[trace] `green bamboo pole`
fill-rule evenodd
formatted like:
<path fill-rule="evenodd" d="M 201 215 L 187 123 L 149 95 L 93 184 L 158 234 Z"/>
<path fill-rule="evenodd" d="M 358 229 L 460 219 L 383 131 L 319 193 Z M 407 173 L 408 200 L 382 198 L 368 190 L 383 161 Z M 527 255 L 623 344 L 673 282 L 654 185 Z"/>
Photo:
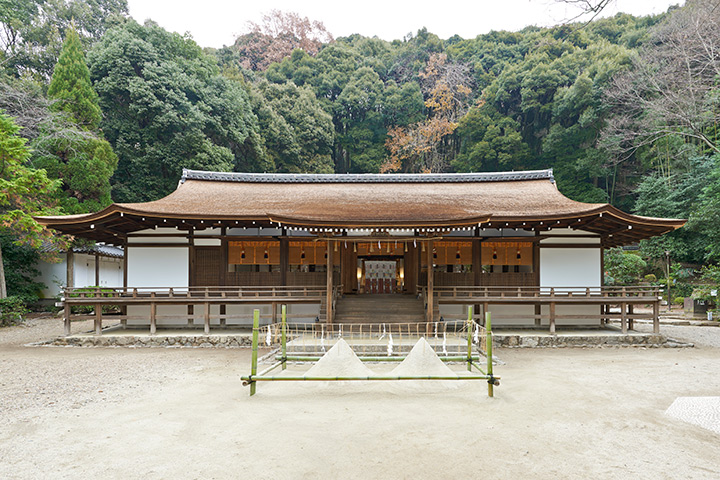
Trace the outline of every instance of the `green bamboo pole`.
<path fill-rule="evenodd" d="M 281 310 L 281 323 L 282 321 L 281 330 L 282 360 L 282 370 L 286 369 L 287 356 L 286 351 L 286 344 L 287 338 L 286 331 L 287 325 L 286 321 L 287 317 L 287 305 L 282 305 Z"/>
<path fill-rule="evenodd" d="M 468 305 L 468 316 L 467 327 L 468 331 L 467 338 L 467 370 L 472 372 L 472 313 L 473 307 Z"/>
<path fill-rule="evenodd" d="M 262 371 L 257 374 L 257 376 L 263 376 L 270 372 L 271 371 L 282 365 L 283 363 L 282 361 L 278 361 L 271 366 Z"/>
<path fill-rule="evenodd" d="M 483 374 L 487 374 L 478 364 L 473 362 L 472 365 L 474 367 Z"/>
<path fill-rule="evenodd" d="M 361 376 L 357 377 L 325 376 L 320 377 L 308 376 L 262 376 L 256 375 L 251 377 L 247 376 L 241 377 L 245 384 L 261 381 L 391 381 L 414 380 L 487 380 L 499 378 L 488 375 L 436 376 Z"/>
<path fill-rule="evenodd" d="M 257 372 L 258 354 L 258 347 L 259 325 L 259 309 L 254 309 L 253 316 L 252 350 L 251 365 L 251 377 L 255 376 Z M 250 385 L 250 396 L 253 396 L 256 392 L 256 382 L 252 379 L 248 378 Z"/>
<path fill-rule="evenodd" d="M 398 357 L 389 356 L 391 357 L 384 356 L 386 357 L 357 357 L 364 362 L 399 362 L 408 357 Z M 316 362 L 318 361 L 323 357 L 315 356 L 287 356 L 286 361 L 303 362 Z M 467 361 L 467 356 L 441 356 L 440 359 L 445 362 L 463 362 Z M 480 360 L 479 356 L 476 355 L 471 357 L 471 360 Z M 282 355 L 276 355 L 276 360 L 282 360 Z"/>
<path fill-rule="evenodd" d="M 486 341 L 487 374 L 490 378 L 488 380 L 488 396 L 493 398 L 494 394 L 493 362 L 492 357 L 492 344 L 491 321 L 491 316 L 490 312 L 486 312 L 485 315 Z"/>

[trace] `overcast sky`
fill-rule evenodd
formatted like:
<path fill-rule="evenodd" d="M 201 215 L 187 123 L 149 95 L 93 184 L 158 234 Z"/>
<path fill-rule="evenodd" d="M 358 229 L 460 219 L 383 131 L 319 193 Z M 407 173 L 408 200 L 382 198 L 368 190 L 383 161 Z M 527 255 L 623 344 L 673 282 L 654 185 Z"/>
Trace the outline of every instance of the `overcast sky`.
<path fill-rule="evenodd" d="M 334 1 L 320 0 L 128 0 L 130 15 L 140 22 L 150 18 L 167 30 L 183 33 L 189 32 L 202 47 L 218 47 L 231 44 L 236 36 L 247 31 L 247 21 L 260 21 L 262 14 L 274 9 L 286 12 L 296 12 L 313 20 L 322 21 L 330 33 L 337 37 L 358 33 L 367 36 L 375 36 L 388 41 L 398 39 L 423 27 L 445 39 L 457 34 L 464 38 L 471 38 L 491 30 L 518 30 L 530 25 L 551 26 L 573 17 L 578 12 L 551 0 L 432 0 L 399 1 L 387 0 Z M 605 17 L 620 11 L 637 15 L 662 13 L 671 5 L 682 3 L 682 0 L 616 0 L 604 13 Z"/>

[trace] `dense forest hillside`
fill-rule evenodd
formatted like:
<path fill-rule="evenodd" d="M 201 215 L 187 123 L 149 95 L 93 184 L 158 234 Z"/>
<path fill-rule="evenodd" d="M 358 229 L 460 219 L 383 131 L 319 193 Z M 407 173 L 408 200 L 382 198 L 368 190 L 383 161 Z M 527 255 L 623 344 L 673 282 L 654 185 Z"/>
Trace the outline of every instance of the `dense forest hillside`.
<path fill-rule="evenodd" d="M 166 31 L 151 21 L 140 24 L 128 16 L 126 0 L 22 0 L 0 3 L 0 109 L 3 113 L 0 149 L 7 139 L 21 139 L 20 169 L 2 171 L 3 183 L 18 186 L 39 168 L 46 172 L 50 183 L 43 202 L 24 202 L 21 195 L 0 195 L 1 236 L 7 263 L 26 254 L 48 236 L 17 215 L 51 211 L 67 213 L 94 211 L 112 202 L 148 201 L 172 192 L 183 168 L 260 172 L 465 172 L 553 168 L 561 192 L 578 201 L 611 203 L 626 211 L 650 216 L 690 218 L 687 228 L 642 245 L 644 259 L 661 266 L 671 251 L 672 261 L 695 265 L 719 260 L 720 168 L 716 162 L 718 105 L 716 85 L 720 62 L 714 53 L 720 45 L 720 15 L 716 0 L 693 0 L 660 16 L 638 17 L 622 14 L 584 24 L 494 32 L 466 39 L 455 36 L 444 40 L 424 29 L 395 42 L 355 35 L 335 39 L 321 23 L 274 10 L 230 45 L 220 49 L 203 49 L 187 36 Z"/>

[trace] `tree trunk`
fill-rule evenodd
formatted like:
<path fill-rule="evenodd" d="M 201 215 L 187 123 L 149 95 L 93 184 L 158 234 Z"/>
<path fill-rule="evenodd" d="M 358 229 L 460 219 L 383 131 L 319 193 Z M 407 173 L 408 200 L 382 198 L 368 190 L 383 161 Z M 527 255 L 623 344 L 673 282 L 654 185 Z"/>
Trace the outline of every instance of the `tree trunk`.
<path fill-rule="evenodd" d="M 0 245 L 0 299 L 6 298 L 7 296 L 6 280 L 5 277 L 3 260 L 2 251 L 2 245 Z"/>

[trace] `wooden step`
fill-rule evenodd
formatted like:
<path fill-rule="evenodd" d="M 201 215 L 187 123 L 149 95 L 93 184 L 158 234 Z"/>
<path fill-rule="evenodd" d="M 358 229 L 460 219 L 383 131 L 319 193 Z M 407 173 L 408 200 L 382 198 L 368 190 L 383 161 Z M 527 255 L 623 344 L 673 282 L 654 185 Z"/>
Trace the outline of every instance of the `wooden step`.
<path fill-rule="evenodd" d="M 422 300 L 413 295 L 389 294 L 379 295 L 347 295 L 337 300 L 334 314 L 336 323 L 408 323 L 425 321 L 425 310 Z"/>

